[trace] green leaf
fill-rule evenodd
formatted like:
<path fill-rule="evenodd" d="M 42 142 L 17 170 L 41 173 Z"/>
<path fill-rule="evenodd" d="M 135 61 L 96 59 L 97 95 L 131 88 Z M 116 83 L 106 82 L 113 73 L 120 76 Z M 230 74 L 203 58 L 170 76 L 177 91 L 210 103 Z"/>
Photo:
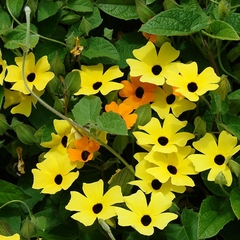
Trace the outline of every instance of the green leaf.
<path fill-rule="evenodd" d="M 87 13 L 84 15 L 86 20 L 91 24 L 92 28 L 93 29 L 94 29 L 100 25 L 102 23 L 103 19 L 101 17 L 99 9 L 96 7 L 94 7 L 93 10 L 93 12 Z"/>
<path fill-rule="evenodd" d="M 74 117 L 76 122 L 82 126 L 84 126 L 90 123 L 90 124 L 94 124 L 96 121 L 98 116 L 99 116 L 101 109 L 101 105 L 102 103 L 99 97 L 93 96 L 84 96 L 74 107 L 72 111 Z"/>
<path fill-rule="evenodd" d="M 12 234 L 11 235 L 20 231 L 21 221 L 21 217 L 22 211 L 21 207 L 23 206 L 18 204 L 20 203 L 13 203 L 9 204 L 0 209 L 0 220 L 6 221 L 11 227 L 11 229 L 4 229 L 8 231 L 11 230 L 12 232 Z M 1 208 L 1 203 L 0 206 Z M 3 228 L 2 230 L 4 231 Z M 1 236 L 0 238 L 1 240 Z"/>
<path fill-rule="evenodd" d="M 97 123 L 99 131 L 100 130 L 105 131 L 111 134 L 122 135 L 127 135 L 128 133 L 125 121 L 122 119 L 120 115 L 111 111 L 109 112 L 105 112 L 100 116 L 97 119 Z"/>
<path fill-rule="evenodd" d="M 23 223 L 20 233 L 21 235 L 22 236 L 27 239 L 31 239 L 31 237 L 35 236 L 36 232 L 36 228 L 33 224 L 29 219 L 28 216 Z"/>
<path fill-rule="evenodd" d="M 154 16 L 155 16 L 155 13 L 149 9 L 145 3 L 145 1 L 143 0 L 136 0 L 136 10 L 140 20 L 144 23 L 148 21 L 148 20 Z"/>
<path fill-rule="evenodd" d="M 78 21 L 80 18 L 81 17 L 77 14 L 72 12 L 67 12 L 67 14 L 64 14 L 61 19 L 60 22 L 60 23 L 68 25 L 71 25 Z"/>
<path fill-rule="evenodd" d="M 30 196 L 25 193 L 21 188 L 15 185 L 0 179 L 0 206 L 12 200 L 24 200 L 29 198 Z"/>
<path fill-rule="evenodd" d="M 225 194 L 222 190 L 220 186 L 214 182 L 210 181 L 207 180 L 208 175 L 209 171 L 205 171 L 201 172 L 201 177 L 203 181 L 206 186 L 211 192 L 217 196 L 225 196 Z"/>
<path fill-rule="evenodd" d="M 229 100 L 234 101 L 240 101 L 240 89 L 238 89 L 232 92 L 228 95 Z"/>
<path fill-rule="evenodd" d="M 29 196 L 32 198 L 24 199 L 24 201 L 28 206 L 31 211 L 35 205 L 43 199 L 45 195 L 40 193 L 42 191 L 38 189 L 33 189 L 32 186 L 33 183 L 32 174 L 30 171 L 26 171 L 26 173 L 19 178 L 18 181 L 18 186 Z M 30 167 L 28 163 L 28 167 L 34 168 L 35 167 L 35 163 L 33 163 Z"/>
<path fill-rule="evenodd" d="M 233 12 L 229 12 L 229 15 L 227 19 L 226 18 L 226 22 L 232 26 L 235 30 L 236 32 L 240 33 L 240 13 Z"/>
<path fill-rule="evenodd" d="M 120 68 L 124 68 L 128 66 L 126 59 L 131 58 L 135 58 L 132 53 L 133 50 L 141 47 L 146 44 L 146 40 L 144 36 L 141 33 L 137 32 L 132 32 L 128 33 L 123 33 L 121 38 L 116 42 L 115 46 L 118 51 L 120 56 L 120 61 L 119 59 L 118 64 Z"/>
<path fill-rule="evenodd" d="M 9 8 L 12 14 L 17 18 L 19 17 L 22 9 L 23 8 L 24 0 L 15 0 L 13 1 L 8 1 Z"/>
<path fill-rule="evenodd" d="M 123 151 L 126 147 L 128 143 L 128 136 L 117 135 L 114 140 L 113 143 L 113 149 L 117 151 L 118 154 L 122 154 Z"/>
<path fill-rule="evenodd" d="M 66 91 L 70 92 L 69 93 L 69 95 L 71 95 L 79 90 L 80 86 L 80 75 L 78 71 L 73 71 L 69 73 L 68 73 L 66 77 L 65 78 L 64 83 Z"/>
<path fill-rule="evenodd" d="M 13 235 L 13 233 L 11 229 L 11 227 L 8 222 L 7 222 L 4 220 L 0 220 L 0 235 L 9 236 Z"/>
<path fill-rule="evenodd" d="M 58 2 L 49 1 L 45 0 L 41 0 L 39 3 L 38 7 L 37 16 L 37 21 L 39 22 L 44 20 L 52 16 L 57 13 L 58 10 L 60 6 L 59 6 Z"/>
<path fill-rule="evenodd" d="M 89 59 L 103 57 L 109 58 L 114 60 L 118 60 L 120 59 L 118 51 L 116 49 L 113 44 L 112 44 L 108 41 L 100 37 L 91 37 L 87 39 L 87 47 L 83 49 L 82 53 L 82 57 L 85 57 Z"/>
<path fill-rule="evenodd" d="M 63 75 L 65 74 L 65 67 L 61 59 L 60 59 L 58 51 L 57 50 L 54 54 L 55 56 L 50 63 L 51 67 L 51 71 L 53 71 L 56 76 Z"/>
<path fill-rule="evenodd" d="M 167 226 L 164 230 L 168 240 L 174 240 L 179 239 L 190 240 L 197 239 L 197 235 L 198 217 L 198 213 L 194 212 L 192 209 L 188 209 L 184 208 L 182 212 L 180 217 L 182 225 L 178 224 L 174 224 L 172 223 Z"/>
<path fill-rule="evenodd" d="M 228 112 L 229 108 L 228 98 L 226 96 L 225 100 L 223 100 L 221 99 L 221 95 L 217 94 L 215 94 L 211 92 L 210 94 L 211 98 L 211 114 L 220 114 L 218 113 L 224 114 Z"/>
<path fill-rule="evenodd" d="M 129 182 L 134 180 L 135 178 L 134 174 L 126 167 L 117 172 L 112 178 L 109 185 L 109 189 L 114 186 L 118 185 L 120 186 L 122 190 L 122 194 L 125 196 L 129 194 L 131 190 L 132 186 L 133 185 L 128 184 Z"/>
<path fill-rule="evenodd" d="M 15 118 L 14 119 L 13 117 L 11 126 L 16 133 L 19 140 L 23 143 L 27 145 L 31 145 L 38 142 L 36 140 L 34 136 L 34 135 L 36 131 L 32 126 L 25 124 L 19 121 Z"/>
<path fill-rule="evenodd" d="M 26 28 L 24 23 L 23 26 L 20 25 L 8 33 L 6 37 L 9 40 L 3 46 L 9 49 L 15 49 L 21 47 L 25 47 L 26 43 Z M 35 34 L 30 34 L 30 47 L 31 49 L 35 47 L 37 44 L 39 39 L 39 35 Z M 31 24 L 30 27 L 31 30 L 35 32 L 37 32 L 37 27 Z"/>
<path fill-rule="evenodd" d="M 80 24 L 79 28 L 81 32 L 82 32 L 88 36 L 89 33 L 93 28 L 90 22 L 83 16 L 83 17 Z"/>
<path fill-rule="evenodd" d="M 234 188 L 230 193 L 230 201 L 232 209 L 238 220 L 240 219 L 240 206 L 239 208 L 240 204 L 240 192 L 239 188 Z"/>
<path fill-rule="evenodd" d="M 138 108 L 134 111 L 138 116 L 135 124 L 133 130 L 135 130 L 139 125 L 142 126 L 149 122 L 152 116 L 152 111 L 150 105 L 151 104 L 146 104 L 144 105 L 143 105 Z"/>
<path fill-rule="evenodd" d="M 10 129 L 10 127 L 8 123 L 7 122 L 5 115 L 1 114 L 0 115 L 0 135 L 3 135 L 7 129 Z"/>
<path fill-rule="evenodd" d="M 239 139 L 240 139 L 240 127 L 239 129 L 240 123 L 240 118 L 238 116 L 229 114 L 225 114 L 224 116 L 223 114 L 223 123 L 225 124 L 224 128 L 228 131 L 234 135 Z"/>
<path fill-rule="evenodd" d="M 162 12 L 157 15 L 144 24 L 140 29 L 140 31 L 146 32 L 151 34 L 171 36 L 176 36 L 176 35 L 180 36 L 189 35 L 199 31 L 205 28 L 207 24 L 208 19 L 204 16 L 194 11 L 187 10 L 178 8 L 174 8 Z"/>
<path fill-rule="evenodd" d="M 238 42 L 238 44 L 229 50 L 227 54 L 227 58 L 228 58 L 230 62 L 232 62 L 236 61 L 237 57 L 238 59 L 240 55 L 240 45 Z"/>
<path fill-rule="evenodd" d="M 45 231 L 47 224 L 47 220 L 44 216 L 40 216 L 40 217 L 35 218 L 34 223 L 37 227 L 38 228 L 42 230 L 43 231 Z"/>
<path fill-rule="evenodd" d="M 106 13 L 114 17 L 125 20 L 137 19 L 138 17 L 136 10 L 135 1 L 133 0 L 127 0 L 129 1 L 121 0 L 98 0 L 95 2 L 99 9 L 100 9 Z"/>
<path fill-rule="evenodd" d="M 113 36 L 113 29 L 104 28 L 104 37 L 108 39 L 108 40 L 112 40 Z"/>
<path fill-rule="evenodd" d="M 10 15 L 6 12 L 0 7 L 0 32 L 1 35 L 10 28 L 11 24 L 11 20 Z"/>
<path fill-rule="evenodd" d="M 79 234 L 81 234 L 80 240 L 86 240 L 97 239 L 102 240 L 101 235 L 103 235 L 98 233 L 100 232 L 97 232 L 99 236 L 98 236 L 94 238 L 85 238 L 84 235 L 83 230 L 82 232 L 79 228 L 80 222 L 78 225 L 77 221 L 68 221 L 70 222 L 66 223 L 59 224 L 53 228 L 50 229 L 50 231 L 43 231 L 41 234 L 42 239 L 53 240 L 75 240 L 79 239 Z M 84 229 L 86 229 L 86 228 L 84 225 Z"/>
<path fill-rule="evenodd" d="M 74 11 L 81 12 L 92 12 L 93 10 L 93 5 L 91 1 L 89 0 L 68 0 L 67 6 L 66 7 Z"/>
<path fill-rule="evenodd" d="M 199 213 L 198 232 L 198 239 L 203 239 L 212 237 L 216 235 L 224 226 L 226 224 L 235 218 L 234 214 L 232 211 L 230 203 L 228 198 L 222 198 L 215 196 L 209 196 L 202 202 Z"/>
<path fill-rule="evenodd" d="M 214 20 L 210 23 L 208 32 L 203 31 L 203 33 L 209 36 L 210 37 L 223 40 L 240 40 L 240 39 L 237 33 L 231 25 L 223 21 L 218 20 Z"/>
<path fill-rule="evenodd" d="M 194 126 L 195 128 L 193 134 L 197 134 L 199 138 L 204 136 L 205 135 L 207 131 L 206 130 L 206 123 L 201 117 L 197 116 L 194 120 Z"/>

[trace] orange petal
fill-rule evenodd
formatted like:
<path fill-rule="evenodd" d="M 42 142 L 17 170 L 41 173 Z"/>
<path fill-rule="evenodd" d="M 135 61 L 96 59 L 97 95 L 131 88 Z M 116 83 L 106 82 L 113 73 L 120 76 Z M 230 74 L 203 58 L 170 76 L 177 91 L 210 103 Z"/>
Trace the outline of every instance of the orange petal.
<path fill-rule="evenodd" d="M 78 139 L 74 141 L 74 145 L 77 149 L 83 151 L 81 150 L 85 150 L 89 142 L 88 138 L 85 136 L 84 136 L 80 139 Z"/>
<path fill-rule="evenodd" d="M 126 123 L 127 129 L 130 129 L 135 123 L 137 119 L 138 115 L 134 113 L 132 114 L 131 114 L 123 118 L 124 119 Z"/>
<path fill-rule="evenodd" d="M 113 101 L 109 104 L 105 105 L 105 108 L 106 112 L 110 112 L 111 111 L 117 113 L 119 113 L 119 107 L 116 102 Z"/>

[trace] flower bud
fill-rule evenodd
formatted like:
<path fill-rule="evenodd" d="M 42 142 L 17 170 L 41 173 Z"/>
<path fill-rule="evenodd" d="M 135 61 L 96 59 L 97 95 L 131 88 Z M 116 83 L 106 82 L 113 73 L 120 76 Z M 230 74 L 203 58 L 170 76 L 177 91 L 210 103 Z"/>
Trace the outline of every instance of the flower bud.
<path fill-rule="evenodd" d="M 217 184 L 222 185 L 227 185 L 227 182 L 225 177 L 222 172 L 223 171 L 219 172 L 217 176 L 216 177 L 214 182 Z"/>
<path fill-rule="evenodd" d="M 226 97 L 228 92 L 231 91 L 231 87 L 227 77 L 226 75 L 222 75 L 220 80 L 218 89 L 215 90 L 214 93 L 219 94 L 221 96 L 221 100 L 224 101 Z"/>
<path fill-rule="evenodd" d="M 231 159 L 231 161 L 230 159 L 228 165 L 230 169 L 233 173 L 235 173 L 235 174 L 238 178 L 240 174 L 240 164 L 235 161 Z"/>

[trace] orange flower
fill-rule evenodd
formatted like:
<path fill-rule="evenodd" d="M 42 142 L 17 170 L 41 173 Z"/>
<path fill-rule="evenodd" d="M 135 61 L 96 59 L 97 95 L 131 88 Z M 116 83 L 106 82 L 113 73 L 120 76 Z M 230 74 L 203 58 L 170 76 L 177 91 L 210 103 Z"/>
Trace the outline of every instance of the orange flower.
<path fill-rule="evenodd" d="M 111 111 L 118 114 L 122 117 L 126 124 L 128 130 L 129 129 L 135 124 L 135 123 L 137 119 L 138 115 L 134 113 L 131 114 L 132 111 L 134 110 L 132 106 L 125 103 L 120 103 L 122 104 L 117 105 L 117 103 L 112 101 L 110 104 L 105 105 L 105 108 L 106 112 L 110 112 Z"/>
<path fill-rule="evenodd" d="M 76 149 L 71 149 L 73 148 L 68 149 L 69 156 L 70 160 L 74 162 L 78 161 L 83 162 L 87 162 L 91 160 L 92 160 L 94 152 L 98 151 L 98 150 L 100 147 L 100 145 L 96 142 L 94 140 L 90 140 L 85 136 L 84 136 L 80 139 L 78 139 L 74 141 L 74 147 L 75 145 Z"/>
<path fill-rule="evenodd" d="M 153 34 L 145 33 L 147 32 L 142 32 L 142 34 L 147 40 L 152 42 L 155 43 L 156 43 L 157 37 L 157 35 Z"/>
<path fill-rule="evenodd" d="M 140 82 L 140 77 L 130 77 L 130 81 L 125 80 L 121 82 L 124 86 L 119 92 L 120 97 L 126 97 L 125 101 L 123 102 L 129 105 L 130 105 L 135 109 L 142 105 L 149 103 L 154 100 L 154 96 L 153 92 L 155 91 L 157 87 L 156 85 L 144 82 Z"/>

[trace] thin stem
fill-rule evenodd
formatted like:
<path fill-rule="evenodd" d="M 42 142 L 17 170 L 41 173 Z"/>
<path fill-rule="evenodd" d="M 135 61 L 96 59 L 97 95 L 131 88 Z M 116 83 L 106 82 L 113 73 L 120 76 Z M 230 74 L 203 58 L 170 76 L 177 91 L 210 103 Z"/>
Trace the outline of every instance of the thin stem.
<path fill-rule="evenodd" d="M 215 58 L 210 46 L 209 47 L 208 43 L 205 43 L 205 47 L 207 48 L 208 59 L 211 65 L 215 71 L 218 76 L 220 76 L 220 73 L 216 63 Z"/>
<path fill-rule="evenodd" d="M 211 108 L 211 105 L 210 104 L 204 96 L 202 96 L 204 95 L 200 96 L 200 100 L 201 99 L 205 102 L 209 109 Z"/>
<path fill-rule="evenodd" d="M 14 203 L 19 203 L 23 204 L 26 208 L 29 214 L 31 220 L 35 219 L 34 218 L 34 217 L 31 212 L 27 204 L 24 202 L 20 200 L 12 200 L 6 203 L 1 206 L 0 205 L 0 209 L 1 209 L 9 204 Z"/>
<path fill-rule="evenodd" d="M 221 68 L 226 74 L 230 76 L 234 79 L 238 81 L 236 82 L 239 82 L 239 79 L 235 76 L 227 71 L 224 67 L 222 63 L 221 56 L 221 45 L 219 41 L 217 41 L 217 55 L 219 64 Z"/>
<path fill-rule="evenodd" d="M 223 191 L 225 195 L 229 197 L 230 195 L 225 189 L 223 185 L 219 184 L 221 185 L 219 185 L 222 190 Z"/>
<path fill-rule="evenodd" d="M 66 44 L 57 40 L 43 36 L 31 30 L 28 30 L 33 34 L 38 35 L 40 38 L 50 41 L 60 44 L 64 46 L 68 46 Z M 15 17 L 12 13 L 9 7 L 9 0 L 6 0 L 6 6 L 9 13 L 15 22 L 22 26 L 22 27 L 26 28 L 27 32 L 28 31 L 27 27 L 17 20 L 17 18 L 15 18 Z"/>

